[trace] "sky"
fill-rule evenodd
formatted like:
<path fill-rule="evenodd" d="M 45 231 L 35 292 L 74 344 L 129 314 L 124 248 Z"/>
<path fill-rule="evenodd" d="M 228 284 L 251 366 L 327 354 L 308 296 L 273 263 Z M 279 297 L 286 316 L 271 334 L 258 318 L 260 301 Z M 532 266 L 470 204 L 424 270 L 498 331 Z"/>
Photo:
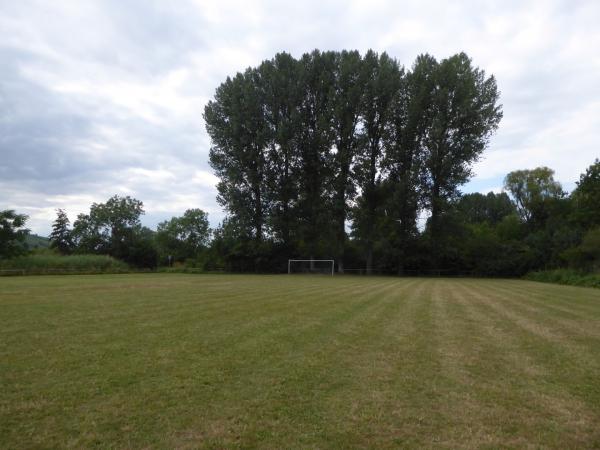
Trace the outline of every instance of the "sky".
<path fill-rule="evenodd" d="M 132 196 L 143 201 L 146 213 L 141 222 L 150 227 L 194 207 L 207 211 L 213 227 L 225 216 L 216 199 L 216 179 L 208 163 L 210 144 L 202 116 L 204 107 L 225 78 L 285 51 L 297 57 L 308 51 L 349 49 L 385 51 L 409 69 L 418 54 L 429 53 L 440 60 L 464 50 L 476 65 L 497 78 L 505 118 L 474 170 L 475 176 L 462 190 L 466 192 L 501 191 L 504 175 L 513 170 L 547 166 L 556 171 L 555 177 L 570 191 L 581 174 L 600 154 L 600 0 L 411 1 L 316 1 L 106 0 L 0 1 L 0 209 L 14 209 L 29 216 L 28 227 L 36 234 L 48 235 L 58 207 L 66 210 L 72 221 L 94 202 L 103 202 L 115 194 Z"/>

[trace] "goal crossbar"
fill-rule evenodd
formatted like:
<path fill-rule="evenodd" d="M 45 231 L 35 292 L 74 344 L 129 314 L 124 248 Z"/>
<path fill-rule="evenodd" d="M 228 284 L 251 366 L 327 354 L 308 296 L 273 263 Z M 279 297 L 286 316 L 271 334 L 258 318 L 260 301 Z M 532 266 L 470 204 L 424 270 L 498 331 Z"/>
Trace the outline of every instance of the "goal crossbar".
<path fill-rule="evenodd" d="M 291 274 L 291 264 L 294 262 L 330 262 L 331 264 L 331 274 L 333 277 L 334 273 L 334 260 L 324 259 L 289 259 L 288 262 L 288 274 Z"/>

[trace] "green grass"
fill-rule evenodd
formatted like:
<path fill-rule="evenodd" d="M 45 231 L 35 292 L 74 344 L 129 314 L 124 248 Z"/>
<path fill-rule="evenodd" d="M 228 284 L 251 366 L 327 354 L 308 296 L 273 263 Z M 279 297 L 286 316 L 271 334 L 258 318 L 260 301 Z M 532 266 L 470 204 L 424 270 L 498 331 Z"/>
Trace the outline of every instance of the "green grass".
<path fill-rule="evenodd" d="M 0 448 L 239 448 L 600 448 L 600 291 L 516 280 L 439 279 L 400 279 L 396 278 L 154 274 L 2 278 L 0 286 Z"/>
<path fill-rule="evenodd" d="M 121 272 L 129 270 L 128 264 L 109 256 L 85 254 L 79 255 L 70 255 L 66 256 L 49 253 L 43 253 L 39 254 L 33 254 L 0 261 L 0 270 L 6 271 L 0 274 L 12 275 L 11 270 L 25 274 L 58 274 L 69 272 L 102 273 L 107 272 Z"/>

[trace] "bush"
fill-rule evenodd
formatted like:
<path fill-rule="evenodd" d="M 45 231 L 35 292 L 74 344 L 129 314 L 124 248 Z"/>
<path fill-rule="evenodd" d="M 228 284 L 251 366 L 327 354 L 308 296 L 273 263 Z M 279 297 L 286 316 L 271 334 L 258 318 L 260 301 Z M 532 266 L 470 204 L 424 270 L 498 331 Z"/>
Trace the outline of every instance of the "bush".
<path fill-rule="evenodd" d="M 580 245 L 579 246 L 570 248 L 563 252 L 561 256 L 567 261 L 570 267 L 591 272 L 599 268 L 600 266 L 600 226 L 587 231 L 587 232 L 584 236 Z"/>
<path fill-rule="evenodd" d="M 99 255 L 89 255 L 87 254 L 63 256 L 45 252 L 43 253 L 33 254 L 0 261 L 0 270 L 6 271 L 5 274 L 11 274 L 8 271 L 14 270 L 29 274 L 62 273 L 68 273 L 72 272 L 83 273 L 125 272 L 129 270 L 129 266 L 123 262 L 109 256 Z"/>
<path fill-rule="evenodd" d="M 533 272 L 528 273 L 524 278 L 533 281 L 546 282 L 570 285 L 588 287 L 600 288 L 600 273 L 587 273 L 569 269 L 558 269 L 554 270 Z"/>

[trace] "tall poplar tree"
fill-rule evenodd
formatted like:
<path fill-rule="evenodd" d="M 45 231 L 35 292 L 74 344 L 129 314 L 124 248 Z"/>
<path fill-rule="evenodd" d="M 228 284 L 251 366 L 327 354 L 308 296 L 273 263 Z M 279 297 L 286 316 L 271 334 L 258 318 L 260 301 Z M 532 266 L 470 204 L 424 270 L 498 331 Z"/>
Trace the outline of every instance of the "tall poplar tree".
<path fill-rule="evenodd" d="M 220 180 L 217 187 L 219 203 L 225 207 L 229 213 L 235 216 L 250 238 L 260 245 L 264 237 L 268 196 L 266 192 L 265 173 L 265 165 L 267 134 L 265 123 L 263 103 L 257 86 L 259 75 L 255 69 L 247 69 L 244 74 L 237 74 L 233 79 L 229 78 L 217 89 L 214 101 L 209 102 L 205 108 L 204 116 L 207 130 L 213 144 L 210 150 L 210 163 Z"/>
<path fill-rule="evenodd" d="M 494 76 L 486 77 L 485 72 L 472 66 L 471 61 L 465 53 L 459 53 L 438 63 L 430 56 L 426 55 L 419 57 L 414 70 L 430 71 L 433 83 L 427 110 L 424 114 L 428 121 L 425 137 L 423 143 L 423 153 L 426 176 L 424 186 L 427 203 L 431 213 L 430 225 L 433 259 L 436 264 L 440 253 L 441 217 L 449 201 L 458 195 L 458 187 L 466 182 L 472 175 L 471 165 L 479 158 L 497 127 L 502 116 L 501 107 L 498 103 L 499 94 Z"/>
<path fill-rule="evenodd" d="M 388 224 L 390 239 L 395 248 L 398 274 L 403 274 L 409 244 L 417 237 L 417 214 L 422 204 L 422 156 L 421 147 L 427 124 L 425 114 L 428 104 L 428 95 L 430 91 L 431 83 L 426 73 L 417 65 L 401 79 L 399 88 L 391 101 L 389 118 L 384 137 L 384 144 L 386 151 L 383 165 L 387 174 L 390 195 L 385 204 L 386 220 Z"/>
<path fill-rule="evenodd" d="M 286 251 L 294 253 L 295 239 L 298 233 L 297 216 L 299 161 L 298 147 L 299 117 L 298 107 L 303 99 L 303 89 L 300 82 L 299 63 L 288 53 L 279 53 L 272 60 L 264 61 L 259 68 L 260 76 L 260 89 L 264 104 L 264 114 L 268 137 L 268 148 L 266 160 L 266 179 L 270 203 L 270 207 L 268 220 L 274 237 L 278 242 L 282 242 Z"/>
<path fill-rule="evenodd" d="M 364 74 L 361 57 L 358 51 L 343 51 L 337 55 L 336 64 L 335 94 L 332 121 L 334 135 L 335 151 L 332 161 L 333 167 L 333 209 L 336 245 L 335 256 L 338 266 L 338 272 L 344 273 L 344 252 L 346 244 L 346 223 L 349 208 L 348 201 L 353 199 L 356 192 L 354 175 L 352 171 L 359 145 L 359 134 L 358 129 L 361 117 L 361 109 L 363 102 Z"/>
<path fill-rule="evenodd" d="M 334 52 L 320 52 L 316 50 L 301 57 L 301 82 L 304 89 L 304 95 L 299 107 L 298 147 L 300 160 L 298 205 L 301 230 L 301 247 L 311 259 L 327 249 L 331 232 L 331 207 L 332 149 L 334 140 L 332 122 L 335 91 L 334 71 L 337 57 Z"/>
<path fill-rule="evenodd" d="M 379 56 L 370 49 L 363 58 L 364 82 L 364 94 L 361 108 L 362 114 L 362 129 L 361 144 L 357 165 L 357 176 L 358 186 L 363 193 L 359 203 L 359 229 L 366 248 L 366 274 L 372 274 L 373 258 L 373 248 L 375 237 L 376 210 L 381 202 L 381 196 L 379 190 L 381 179 L 381 165 L 384 154 L 383 139 L 386 126 L 389 119 L 390 105 L 399 87 L 402 74 L 397 62 L 384 53 Z"/>

